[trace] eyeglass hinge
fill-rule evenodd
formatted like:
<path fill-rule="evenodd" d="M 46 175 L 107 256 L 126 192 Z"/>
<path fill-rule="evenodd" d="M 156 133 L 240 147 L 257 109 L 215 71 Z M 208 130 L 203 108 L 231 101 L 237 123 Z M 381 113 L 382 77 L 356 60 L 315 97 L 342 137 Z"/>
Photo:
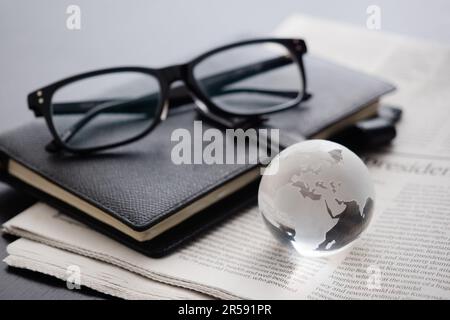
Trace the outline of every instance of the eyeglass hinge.
<path fill-rule="evenodd" d="M 44 104 L 45 103 L 44 96 L 42 90 L 38 90 L 28 95 L 28 105 L 30 110 L 34 112 L 35 116 L 38 117 L 43 116 L 42 110 L 41 108 Z"/>

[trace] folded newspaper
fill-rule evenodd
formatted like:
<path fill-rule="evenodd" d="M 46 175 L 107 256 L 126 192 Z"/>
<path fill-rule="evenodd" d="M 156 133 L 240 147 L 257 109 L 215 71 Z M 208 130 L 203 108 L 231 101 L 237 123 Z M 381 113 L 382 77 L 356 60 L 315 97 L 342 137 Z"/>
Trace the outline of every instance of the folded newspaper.
<path fill-rule="evenodd" d="M 376 185 L 376 201 L 374 218 L 366 233 L 348 250 L 330 258 L 304 258 L 279 243 L 268 231 L 255 207 L 239 214 L 172 255 L 159 259 L 151 259 L 116 242 L 63 215 L 44 204 L 37 204 L 4 224 L 4 231 L 22 237 L 8 246 L 8 256 L 5 260 L 8 265 L 46 273 L 69 282 L 77 270 L 81 285 L 122 298 L 156 299 L 165 298 L 198 299 L 206 298 L 295 299 L 402 299 L 406 298 L 429 299 L 450 299 L 450 144 L 450 115 L 446 109 L 450 96 L 450 48 L 370 31 L 302 16 L 293 16 L 281 26 L 278 35 L 305 37 L 313 53 L 352 67 L 386 78 L 397 85 L 400 90 L 383 101 L 402 105 L 406 114 L 399 128 L 399 136 L 389 150 L 369 155 L 364 159 L 370 170 Z"/>
<path fill-rule="evenodd" d="M 172 286 L 152 280 L 108 263 L 107 263 L 78 254 L 46 245 L 41 242 L 32 241 L 22 238 L 8 246 L 8 250 L 9 256 L 4 260 L 8 265 L 35 271 L 53 276 L 67 282 L 68 289 L 79 289 L 83 286 L 120 298 L 133 300 L 156 299 L 208 299 L 208 296 L 186 289 L 180 287 Z"/>

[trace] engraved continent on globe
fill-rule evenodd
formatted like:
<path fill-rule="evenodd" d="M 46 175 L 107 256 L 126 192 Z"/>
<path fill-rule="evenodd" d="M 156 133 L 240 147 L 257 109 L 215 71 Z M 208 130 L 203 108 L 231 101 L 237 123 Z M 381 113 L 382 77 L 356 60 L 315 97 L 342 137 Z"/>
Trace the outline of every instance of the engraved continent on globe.
<path fill-rule="evenodd" d="M 293 145 L 286 149 L 273 159 L 261 181 L 258 198 L 259 208 L 267 224 L 276 235 L 289 242 L 302 254 L 308 256 L 315 256 L 324 255 L 340 251 L 353 242 L 366 228 L 371 219 L 374 205 L 374 190 L 370 175 L 367 168 L 358 156 L 343 146 L 329 141 L 321 140 L 309 140 Z"/>

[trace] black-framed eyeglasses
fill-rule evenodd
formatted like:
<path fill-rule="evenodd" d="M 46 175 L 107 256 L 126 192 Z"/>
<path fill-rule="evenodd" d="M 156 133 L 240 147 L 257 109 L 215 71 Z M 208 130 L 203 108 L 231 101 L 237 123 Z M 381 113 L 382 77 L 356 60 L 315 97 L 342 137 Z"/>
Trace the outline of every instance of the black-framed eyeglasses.
<path fill-rule="evenodd" d="M 91 152 L 115 147 L 136 141 L 151 132 L 168 114 L 169 108 L 194 101 L 201 112 L 215 119 L 226 119 L 232 117 L 255 117 L 297 106 L 300 102 L 309 98 L 306 88 L 306 77 L 302 58 L 307 50 L 305 42 L 300 39 L 274 39 L 270 38 L 244 41 L 220 47 L 203 54 L 187 63 L 158 69 L 138 67 L 124 67 L 105 69 L 76 75 L 39 89 L 28 95 L 29 108 L 39 117 L 43 115 L 54 138 L 45 148 L 52 153 L 61 149 L 75 153 Z M 180 79 L 183 85 L 170 89 L 171 84 Z"/>

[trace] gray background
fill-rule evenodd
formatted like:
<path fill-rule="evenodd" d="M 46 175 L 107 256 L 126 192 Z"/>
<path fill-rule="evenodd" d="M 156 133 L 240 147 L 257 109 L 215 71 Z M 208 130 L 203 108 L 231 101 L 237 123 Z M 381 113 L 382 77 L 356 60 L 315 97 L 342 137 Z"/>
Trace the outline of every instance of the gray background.
<path fill-rule="evenodd" d="M 267 35 L 285 18 L 293 13 L 298 12 L 349 23 L 365 28 L 367 18 L 366 9 L 371 4 L 380 5 L 382 30 L 399 33 L 443 43 L 450 44 L 450 1 L 442 0 L 391 0 L 373 1 L 359 0 L 327 1 L 323 0 L 305 1 L 225 0 L 221 1 L 201 0 L 150 1 L 138 0 L 119 1 L 95 0 L 43 0 L 39 1 L 11 0 L 0 0 L 0 133 L 32 119 L 32 114 L 26 108 L 26 95 L 34 89 L 73 74 L 99 68 L 122 65 L 140 65 L 157 67 L 172 63 L 183 62 L 194 55 L 214 46 L 238 39 Z M 0 263 L 0 298 L 67 298 L 102 297 L 89 291 L 73 292 L 66 290 L 62 282 L 29 272 L 9 269 Z M 0 184 L 0 223 L 27 207 L 33 200 Z M 81 7 L 81 30 L 71 31 L 66 28 L 66 7 L 72 3 Z M 0 260 L 6 255 L 5 248 L 12 238 L 0 238 Z"/>
<path fill-rule="evenodd" d="M 0 60 L 0 131 L 12 127 L 32 117 L 25 104 L 25 95 L 38 87 L 75 73 L 98 68 L 121 65 L 141 65 L 157 67 L 184 60 L 215 45 L 240 38 L 265 35 L 269 33 L 289 14 L 299 12 L 346 22 L 365 27 L 367 18 L 366 9 L 369 4 L 380 5 L 382 16 L 382 31 L 398 32 L 450 44 L 450 2 L 446 0 L 408 0 L 384 0 L 380 1 L 354 0 L 328 1 L 323 0 L 307 1 L 226 0 L 221 1 L 201 0 L 152 1 L 136 0 L 121 1 L 103 0 L 57 0 L 26 1 L 22 0 L 0 0 L 0 37 L 1 41 Z M 66 9 L 69 4 L 78 4 L 81 9 L 81 31 L 71 31 L 66 28 Z"/>

